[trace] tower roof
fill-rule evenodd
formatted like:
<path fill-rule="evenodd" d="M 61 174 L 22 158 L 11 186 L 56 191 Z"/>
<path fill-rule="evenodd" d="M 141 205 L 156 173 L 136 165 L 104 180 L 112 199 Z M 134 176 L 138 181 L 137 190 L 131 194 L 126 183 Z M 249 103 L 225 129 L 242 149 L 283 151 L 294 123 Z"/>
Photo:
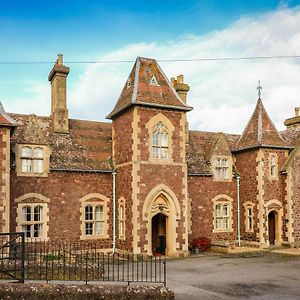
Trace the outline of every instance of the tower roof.
<path fill-rule="evenodd" d="M 280 135 L 272 121 L 268 115 L 265 109 L 261 99 L 259 97 L 257 104 L 253 113 L 245 129 L 237 144 L 238 149 L 255 147 L 256 146 L 279 146 L 286 147 L 286 144 Z"/>
<path fill-rule="evenodd" d="M 20 125 L 17 121 L 10 117 L 5 111 L 1 102 L 0 103 L 0 125 L 9 126 L 15 126 Z"/>
<path fill-rule="evenodd" d="M 132 105 L 151 106 L 153 107 L 168 108 L 186 111 L 193 109 L 184 103 L 176 92 L 155 59 L 138 57 L 128 78 L 124 86 L 120 96 L 114 108 L 107 118 L 112 118 L 127 108 Z"/>

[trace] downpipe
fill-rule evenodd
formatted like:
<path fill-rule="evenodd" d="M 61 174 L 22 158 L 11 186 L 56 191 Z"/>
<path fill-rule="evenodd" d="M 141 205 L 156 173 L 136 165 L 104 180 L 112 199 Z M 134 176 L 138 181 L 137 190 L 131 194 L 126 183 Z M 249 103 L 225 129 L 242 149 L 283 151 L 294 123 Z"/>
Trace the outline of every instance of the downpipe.
<path fill-rule="evenodd" d="M 113 186 L 113 234 L 112 251 L 114 255 L 116 248 L 116 172 L 114 171 L 112 172 Z"/>
<path fill-rule="evenodd" d="M 240 248 L 241 244 L 241 235 L 240 212 L 240 176 L 238 175 L 236 176 L 237 194 L 237 229 L 238 245 Z"/>

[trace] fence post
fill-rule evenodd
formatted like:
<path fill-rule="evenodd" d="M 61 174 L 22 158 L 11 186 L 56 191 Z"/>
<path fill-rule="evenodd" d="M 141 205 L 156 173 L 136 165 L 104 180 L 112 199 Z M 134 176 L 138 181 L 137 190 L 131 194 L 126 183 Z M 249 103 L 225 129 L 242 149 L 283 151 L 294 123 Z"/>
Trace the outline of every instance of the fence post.
<path fill-rule="evenodd" d="M 21 234 L 21 277 L 19 281 L 20 283 L 24 283 L 25 277 L 25 234 L 23 231 Z"/>
<path fill-rule="evenodd" d="M 164 267 L 164 285 L 166 288 L 166 259 L 164 256 L 164 263 L 163 261 Z"/>
<path fill-rule="evenodd" d="M 86 262 L 86 265 L 85 263 L 86 269 L 86 275 L 85 273 L 86 277 L 86 281 L 85 279 L 86 283 L 87 286 L 88 278 L 88 253 L 86 250 L 86 258 L 85 256 L 86 260 L 85 258 Z"/>

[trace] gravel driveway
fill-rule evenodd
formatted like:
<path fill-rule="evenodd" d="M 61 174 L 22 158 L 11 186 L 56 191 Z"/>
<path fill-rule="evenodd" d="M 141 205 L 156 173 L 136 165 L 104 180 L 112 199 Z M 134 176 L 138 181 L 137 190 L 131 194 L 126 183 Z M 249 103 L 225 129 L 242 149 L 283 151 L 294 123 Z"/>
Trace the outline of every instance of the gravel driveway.
<path fill-rule="evenodd" d="M 300 299 L 300 257 L 294 257 L 271 253 L 259 253 L 236 255 L 217 255 L 208 253 L 200 257 L 193 257 L 181 259 L 171 259 L 167 261 L 167 286 L 175 292 L 176 300 L 181 299 L 281 299 Z"/>

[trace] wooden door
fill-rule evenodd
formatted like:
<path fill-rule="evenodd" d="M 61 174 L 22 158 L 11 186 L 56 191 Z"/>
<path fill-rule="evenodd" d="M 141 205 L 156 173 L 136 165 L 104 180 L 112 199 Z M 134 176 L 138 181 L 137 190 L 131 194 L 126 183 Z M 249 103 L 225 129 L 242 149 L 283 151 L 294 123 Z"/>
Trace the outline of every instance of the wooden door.
<path fill-rule="evenodd" d="M 275 245 L 276 228 L 275 221 L 275 212 L 273 211 L 271 211 L 268 216 L 268 223 L 269 237 L 269 241 L 270 245 Z"/>

